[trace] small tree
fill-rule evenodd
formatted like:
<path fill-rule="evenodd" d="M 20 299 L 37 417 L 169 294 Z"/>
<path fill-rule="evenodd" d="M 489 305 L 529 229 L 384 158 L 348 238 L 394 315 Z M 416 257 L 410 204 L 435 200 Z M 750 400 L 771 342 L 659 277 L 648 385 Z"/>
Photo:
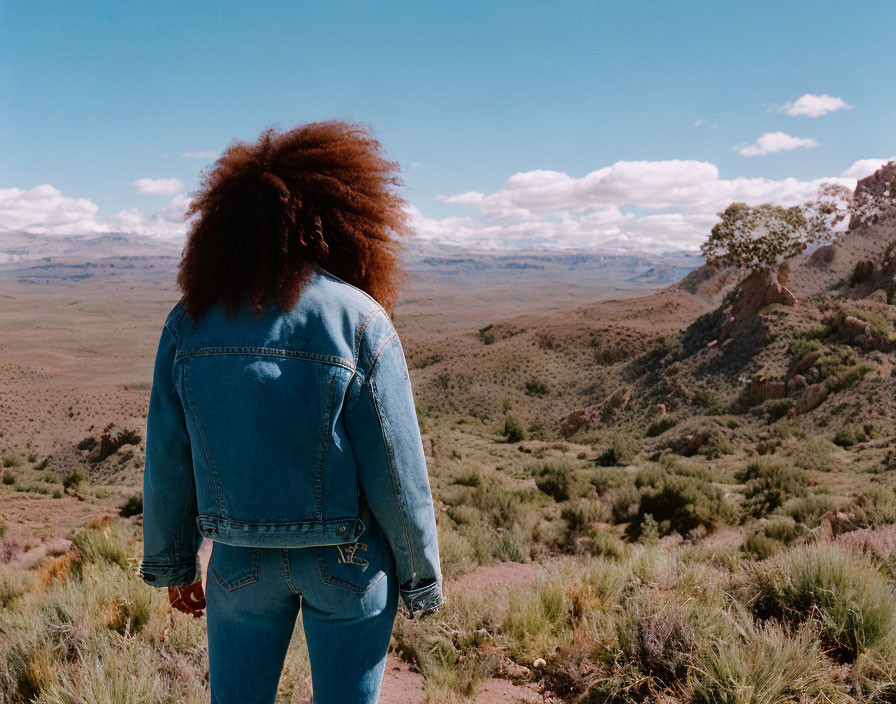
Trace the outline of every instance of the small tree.
<path fill-rule="evenodd" d="M 709 238 L 700 249 L 709 264 L 715 266 L 744 268 L 753 271 L 776 271 L 783 262 L 802 251 L 808 243 L 804 240 L 806 228 L 806 220 L 799 205 L 787 208 L 766 203 L 752 207 L 742 202 L 734 202 L 718 215 L 722 220 L 712 228 Z"/>
<path fill-rule="evenodd" d="M 736 267 L 750 272 L 740 288 L 742 293 L 739 313 L 752 312 L 770 303 L 777 302 L 791 305 L 796 301 L 786 286 L 787 262 L 800 253 L 810 244 L 833 240 L 836 226 L 852 211 L 853 195 L 847 188 L 834 184 L 822 184 L 813 199 L 802 204 L 787 207 L 765 203 L 755 206 L 740 202 L 733 203 L 718 215 L 722 220 L 713 227 L 701 250 L 709 266 Z"/>
<path fill-rule="evenodd" d="M 787 261 L 803 251 L 810 244 L 833 239 L 835 227 L 849 214 L 853 195 L 845 187 L 834 184 L 824 184 L 819 188 L 815 198 L 801 205 L 786 207 L 765 203 L 752 207 L 742 202 L 734 202 L 719 214 L 721 221 L 714 226 L 708 239 L 700 249 L 710 265 L 733 266 L 753 271 L 778 272 Z"/>

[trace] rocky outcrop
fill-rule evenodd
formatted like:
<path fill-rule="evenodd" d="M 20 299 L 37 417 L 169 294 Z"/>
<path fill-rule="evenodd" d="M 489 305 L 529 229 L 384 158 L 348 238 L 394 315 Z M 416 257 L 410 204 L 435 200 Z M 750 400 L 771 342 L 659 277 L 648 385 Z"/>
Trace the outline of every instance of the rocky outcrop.
<path fill-rule="evenodd" d="M 822 382 L 807 386 L 799 398 L 795 407 L 797 414 L 801 414 L 811 411 L 820 405 L 827 398 L 829 391 L 826 384 Z"/>
<path fill-rule="evenodd" d="M 630 402 L 632 395 L 632 389 L 627 387 L 615 391 L 603 401 L 571 412 L 561 420 L 558 432 L 562 437 L 570 437 L 580 431 L 600 428 L 610 422 L 616 413 L 626 408 Z"/>
<path fill-rule="evenodd" d="M 91 436 L 84 438 L 78 445 L 78 449 L 87 453 L 87 460 L 92 463 L 98 463 L 115 453 L 118 449 L 125 445 L 138 445 L 142 439 L 139 433 L 133 430 L 118 428 L 113 424 L 109 424 L 104 430 L 99 440 Z"/>
<path fill-rule="evenodd" d="M 745 402 L 749 406 L 754 406 L 762 403 L 768 400 L 784 398 L 787 394 L 787 383 L 780 380 L 774 380 L 754 378 L 751 382 L 746 394 Z"/>

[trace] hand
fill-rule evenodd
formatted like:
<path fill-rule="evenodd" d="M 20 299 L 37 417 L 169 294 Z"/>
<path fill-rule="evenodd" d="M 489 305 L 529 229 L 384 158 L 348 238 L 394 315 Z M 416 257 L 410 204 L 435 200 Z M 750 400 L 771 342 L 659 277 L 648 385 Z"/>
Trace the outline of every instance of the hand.
<path fill-rule="evenodd" d="M 168 587 L 168 596 L 172 607 L 184 613 L 190 614 L 196 618 L 200 617 L 204 614 L 204 610 L 206 606 L 206 601 L 201 582 L 197 582 L 192 585 Z"/>

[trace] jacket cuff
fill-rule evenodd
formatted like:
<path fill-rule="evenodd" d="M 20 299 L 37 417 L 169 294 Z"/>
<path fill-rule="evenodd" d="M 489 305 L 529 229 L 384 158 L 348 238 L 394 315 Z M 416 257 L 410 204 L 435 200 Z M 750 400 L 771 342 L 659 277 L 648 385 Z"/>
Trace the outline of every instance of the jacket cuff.
<path fill-rule="evenodd" d="M 408 618 L 412 619 L 416 616 L 422 616 L 433 612 L 441 608 L 447 602 L 442 590 L 442 580 L 435 580 L 428 584 L 411 589 L 401 587 L 399 591 L 401 596 L 403 611 Z"/>
<path fill-rule="evenodd" d="M 138 575 L 149 585 L 155 587 L 184 586 L 195 583 L 202 577 L 197 557 L 192 560 L 172 563 L 165 563 L 142 560 L 139 566 Z"/>

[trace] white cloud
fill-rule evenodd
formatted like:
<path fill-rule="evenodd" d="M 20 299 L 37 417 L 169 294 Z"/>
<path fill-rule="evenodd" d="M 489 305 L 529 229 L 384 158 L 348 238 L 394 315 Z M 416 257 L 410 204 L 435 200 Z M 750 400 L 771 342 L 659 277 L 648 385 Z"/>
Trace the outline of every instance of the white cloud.
<path fill-rule="evenodd" d="M 99 207 L 89 199 L 64 196 L 59 190 L 48 184 L 43 184 L 28 190 L 16 188 L 0 189 L 0 232 L 24 232 L 32 234 L 65 235 L 78 235 L 111 232 L 120 232 L 169 239 L 183 238 L 189 228 L 183 217 L 189 204 L 189 198 L 181 194 L 175 195 L 165 208 L 155 214 L 147 215 L 137 209 L 121 211 L 104 222 L 98 222 L 95 217 Z"/>
<path fill-rule="evenodd" d="M 163 239 L 184 239 L 189 226 L 184 217 L 191 199 L 181 194 L 174 196 L 166 208 L 152 215 L 147 216 L 138 209 L 123 210 L 110 218 L 107 224 L 109 231 L 130 233 L 142 236 L 155 237 Z"/>
<path fill-rule="evenodd" d="M 213 159 L 218 157 L 218 153 L 213 151 L 188 151 L 183 153 L 182 157 L 185 158 L 208 159 Z"/>
<path fill-rule="evenodd" d="M 840 175 L 844 178 L 862 179 L 872 174 L 880 168 L 881 166 L 890 161 L 896 161 L 896 155 L 887 158 L 874 158 L 858 160 Z"/>
<path fill-rule="evenodd" d="M 438 195 L 437 199 L 450 204 L 461 205 L 476 205 L 481 203 L 485 197 L 483 193 L 473 191 L 463 193 L 449 196 Z"/>
<path fill-rule="evenodd" d="M 713 163 L 690 160 L 648 161 L 621 161 L 576 178 L 560 171 L 536 170 L 514 174 L 498 190 L 490 194 L 474 191 L 437 197 L 445 204 L 465 206 L 465 215 L 438 219 L 425 216 L 416 206 L 409 206 L 410 221 L 420 240 L 490 249 L 531 249 L 558 250 L 574 248 L 626 251 L 698 250 L 721 211 L 733 201 L 794 205 L 810 199 L 822 183 L 837 183 L 853 189 L 858 179 L 874 171 L 885 159 L 861 159 L 837 177 L 810 180 L 754 178 L 723 179 Z M 102 223 L 96 220 L 97 206 L 88 199 L 67 197 L 47 183 L 27 191 L 17 188 L 0 190 L 0 229 L 53 234 L 79 234 L 99 232 L 123 232 L 182 241 L 190 225 L 183 220 L 190 199 L 182 193 L 175 194 L 164 208 L 150 216 L 137 209 L 123 210 Z"/>
<path fill-rule="evenodd" d="M 697 250 L 721 212 L 730 202 L 741 201 L 754 205 L 765 201 L 790 206 L 810 199 L 822 183 L 835 182 L 854 189 L 855 178 L 848 176 L 812 180 L 751 178 L 721 179 L 716 165 L 697 160 L 619 162 L 577 178 L 558 171 L 537 170 L 514 174 L 498 191 L 487 195 L 475 191 L 438 197 L 444 203 L 478 207 L 478 216 L 431 219 L 412 207 L 411 221 L 420 239 L 486 248 L 557 249 L 589 247 L 622 250 Z"/>
<path fill-rule="evenodd" d="M 103 232 L 105 228 L 93 219 L 99 207 L 87 198 L 74 198 L 65 196 L 57 189 L 48 184 L 41 184 L 29 190 L 16 188 L 0 189 L 0 231 L 18 231 L 36 234 L 44 233 L 62 235 Z"/>
<path fill-rule="evenodd" d="M 702 118 L 697 118 L 693 124 L 693 128 L 697 128 L 704 124 L 704 119 Z"/>
<path fill-rule="evenodd" d="M 158 179 L 143 178 L 136 181 L 133 184 L 140 193 L 148 195 L 157 195 L 170 196 L 179 192 L 183 189 L 184 185 L 182 181 L 176 178 Z"/>
<path fill-rule="evenodd" d="M 812 148 L 819 145 L 815 139 L 794 137 L 782 132 L 770 132 L 762 135 L 752 144 L 741 144 L 734 147 L 738 154 L 749 157 L 767 154 L 782 151 L 788 151 L 800 148 Z"/>
<path fill-rule="evenodd" d="M 785 103 L 780 109 L 790 116 L 804 116 L 812 118 L 822 116 L 830 112 L 841 110 L 850 110 L 854 107 L 845 102 L 842 98 L 831 96 L 826 94 L 818 95 L 807 93 L 802 96 L 795 101 Z"/>

